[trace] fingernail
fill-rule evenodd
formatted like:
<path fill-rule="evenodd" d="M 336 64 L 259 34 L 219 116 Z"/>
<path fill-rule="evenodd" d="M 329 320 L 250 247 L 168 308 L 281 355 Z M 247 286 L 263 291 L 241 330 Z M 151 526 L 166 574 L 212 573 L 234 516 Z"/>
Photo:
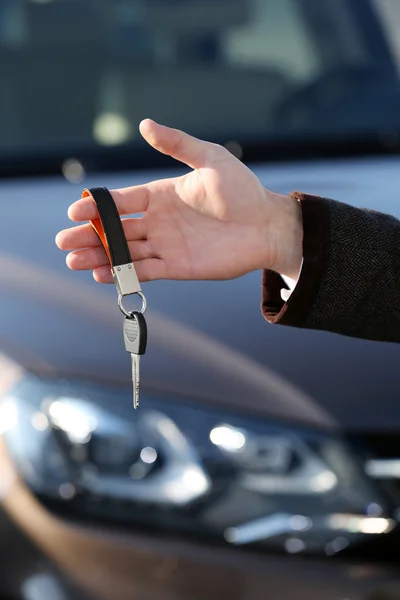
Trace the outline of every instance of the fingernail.
<path fill-rule="evenodd" d="M 90 206 L 91 202 L 89 198 L 84 198 L 78 200 L 71 204 L 69 208 L 68 209 L 68 217 L 72 219 L 72 211 L 78 208 L 86 207 Z"/>
<path fill-rule="evenodd" d="M 77 255 L 75 252 L 71 252 L 67 254 L 66 260 L 67 266 L 72 270 L 76 270 L 76 267 L 80 265 L 78 264 L 81 262 L 81 258 L 78 253 Z"/>
<path fill-rule="evenodd" d="M 71 211 L 76 204 L 77 204 L 78 200 L 74 202 L 69 206 L 67 213 L 68 217 L 71 218 Z"/>

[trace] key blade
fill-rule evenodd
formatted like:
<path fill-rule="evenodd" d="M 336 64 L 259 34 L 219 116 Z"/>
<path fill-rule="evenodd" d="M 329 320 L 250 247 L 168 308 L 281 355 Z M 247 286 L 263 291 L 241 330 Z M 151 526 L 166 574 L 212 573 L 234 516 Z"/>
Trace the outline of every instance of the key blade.
<path fill-rule="evenodd" d="M 135 410 L 139 408 L 139 398 L 140 376 L 140 355 L 132 354 L 131 353 L 132 369 L 133 393 L 133 406 Z"/>

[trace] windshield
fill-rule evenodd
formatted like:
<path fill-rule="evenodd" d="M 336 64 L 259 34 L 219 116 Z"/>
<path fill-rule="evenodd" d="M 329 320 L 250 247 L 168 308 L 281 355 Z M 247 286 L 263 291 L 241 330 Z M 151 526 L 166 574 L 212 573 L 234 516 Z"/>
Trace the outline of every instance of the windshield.
<path fill-rule="evenodd" d="M 399 88 L 400 38 L 397 34 L 400 24 L 400 2 L 396 0 L 170 0 L 0 0 L 0 162 L 18 156 L 64 154 L 68 156 L 117 148 L 128 153 L 140 146 L 138 124 L 142 118 L 148 117 L 214 141 L 246 145 L 331 138 L 338 136 L 396 135 L 400 131 Z"/>

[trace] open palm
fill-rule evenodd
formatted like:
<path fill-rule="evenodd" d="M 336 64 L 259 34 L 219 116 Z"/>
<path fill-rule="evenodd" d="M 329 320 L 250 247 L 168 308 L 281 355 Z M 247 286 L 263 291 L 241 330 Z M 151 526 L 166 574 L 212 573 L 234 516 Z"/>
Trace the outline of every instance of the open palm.
<path fill-rule="evenodd" d="M 121 215 L 143 214 L 138 218 L 123 218 L 124 229 L 140 281 L 158 279 L 231 279 L 260 268 L 274 268 L 291 276 L 292 267 L 281 251 L 282 230 L 287 226 L 288 216 L 293 213 L 293 200 L 266 191 L 254 174 L 223 147 L 196 139 L 182 132 L 159 125 L 148 119 L 141 124 L 141 134 L 154 148 L 183 162 L 194 170 L 181 177 L 155 181 L 147 184 L 111 191 Z M 113 281 L 106 255 L 91 225 L 85 224 L 60 232 L 57 237 L 57 244 L 61 249 L 73 251 L 66 258 L 70 269 L 93 269 L 95 280 L 106 283 Z M 97 217 L 96 208 L 90 198 L 84 198 L 70 206 L 69 215 L 73 221 L 87 221 Z"/>

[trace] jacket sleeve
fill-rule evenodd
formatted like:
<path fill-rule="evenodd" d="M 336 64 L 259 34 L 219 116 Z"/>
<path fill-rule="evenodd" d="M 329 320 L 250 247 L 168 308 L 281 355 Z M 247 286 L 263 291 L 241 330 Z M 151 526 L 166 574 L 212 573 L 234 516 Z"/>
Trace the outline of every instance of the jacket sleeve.
<path fill-rule="evenodd" d="M 330 199 L 294 192 L 291 196 L 301 201 L 304 233 L 303 244 L 303 268 L 297 285 L 286 304 L 281 298 L 281 289 L 286 287 L 280 275 L 271 271 L 263 271 L 262 310 L 265 318 L 271 323 L 310 329 L 325 330 L 348 336 L 381 341 L 400 342 L 400 221 L 391 216 L 377 212 L 353 207 Z"/>

